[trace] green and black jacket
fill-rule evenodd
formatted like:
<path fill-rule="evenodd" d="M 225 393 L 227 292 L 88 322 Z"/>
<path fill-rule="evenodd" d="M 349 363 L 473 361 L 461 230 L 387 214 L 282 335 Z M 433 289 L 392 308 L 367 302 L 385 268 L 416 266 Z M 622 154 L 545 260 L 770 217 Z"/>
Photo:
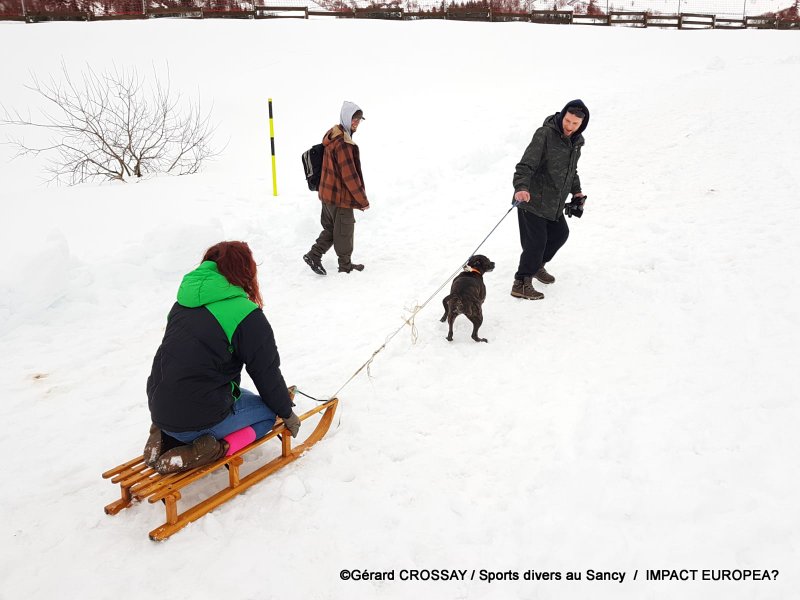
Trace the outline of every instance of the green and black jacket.
<path fill-rule="evenodd" d="M 272 329 L 264 314 L 241 287 L 231 285 L 219 271 L 215 262 L 206 260 L 196 269 L 185 276 L 178 291 L 177 300 L 170 312 L 163 341 L 154 358 L 151 374 L 147 381 L 147 392 L 152 421 L 157 426 L 168 431 L 195 431 L 211 427 L 227 417 L 238 397 L 242 366 L 246 368 L 265 404 L 284 419 L 290 416 L 292 405 L 280 367 L 280 360 Z"/>
<path fill-rule="evenodd" d="M 519 204 L 519 209 L 530 212 L 551 221 L 556 221 L 561 215 L 568 195 L 581 192 L 581 185 L 577 170 L 577 164 L 585 141 L 582 133 L 588 124 L 590 113 L 581 100 L 574 100 L 566 105 L 563 111 L 546 118 L 542 127 L 538 128 L 516 167 L 513 182 L 515 192 L 527 189 L 531 197 L 529 202 Z M 583 106 L 587 114 L 580 127 L 571 137 L 563 134 L 561 122 L 567 106 Z"/>

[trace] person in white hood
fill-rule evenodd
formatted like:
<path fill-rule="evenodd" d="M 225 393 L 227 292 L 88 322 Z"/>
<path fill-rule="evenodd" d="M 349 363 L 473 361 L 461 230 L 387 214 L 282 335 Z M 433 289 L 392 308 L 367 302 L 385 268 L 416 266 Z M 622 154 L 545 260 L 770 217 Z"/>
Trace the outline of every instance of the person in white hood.
<path fill-rule="evenodd" d="M 322 231 L 308 253 L 303 256 L 304 260 L 316 274 L 327 275 L 322 262 L 322 257 L 332 246 L 337 254 L 340 272 L 348 273 L 364 270 L 364 265 L 351 262 L 354 245 L 354 209 L 363 210 L 369 209 L 361 166 L 359 149 L 352 138 L 364 118 L 362 109 L 353 102 L 344 101 L 340 113 L 340 122 L 329 130 L 323 138 L 324 152 L 323 163 L 318 191 L 318 196 L 322 204 L 321 217 Z"/>

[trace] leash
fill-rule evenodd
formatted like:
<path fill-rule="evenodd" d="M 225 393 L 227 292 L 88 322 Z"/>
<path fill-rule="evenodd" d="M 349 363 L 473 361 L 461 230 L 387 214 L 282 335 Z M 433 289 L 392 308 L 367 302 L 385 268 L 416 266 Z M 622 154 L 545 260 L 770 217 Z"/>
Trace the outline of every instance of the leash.
<path fill-rule="evenodd" d="M 312 400 L 319 402 L 326 402 L 330 400 L 331 399 L 320 399 L 307 394 L 298 389 L 295 389 L 295 393 L 303 396 Z"/>
<path fill-rule="evenodd" d="M 403 323 L 385 339 L 382 345 L 372 353 L 369 359 L 362 364 L 336 391 L 329 399 L 321 399 L 315 398 L 297 390 L 302 395 L 318 402 L 326 402 L 331 399 L 337 397 L 342 390 L 366 368 L 369 375 L 369 367 L 379 353 L 384 350 L 388 343 L 407 325 L 411 327 L 412 331 L 412 343 L 416 342 L 417 336 L 414 320 L 417 314 L 455 277 L 466 267 L 469 260 L 483 245 L 499 226 L 512 210 L 518 206 L 519 202 L 513 201 L 512 205 L 474 250 L 470 255 L 439 287 L 432 295 L 420 305 L 416 305 L 411 309 L 405 309 L 412 313 L 408 318 L 403 319 Z"/>
<path fill-rule="evenodd" d="M 492 234 L 513 209 L 519 206 L 519 201 L 514 200 L 511 207 L 509 209 L 487 235 L 484 239 L 476 248 L 472 253 L 470 257 L 474 255 Z M 466 265 L 469 259 L 466 260 L 462 267 Z"/>

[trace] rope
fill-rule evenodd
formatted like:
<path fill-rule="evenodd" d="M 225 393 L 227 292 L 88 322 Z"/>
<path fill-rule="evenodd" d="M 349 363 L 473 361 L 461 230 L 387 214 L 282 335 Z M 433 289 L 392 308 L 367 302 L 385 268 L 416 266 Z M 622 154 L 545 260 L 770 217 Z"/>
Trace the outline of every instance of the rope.
<path fill-rule="evenodd" d="M 340 392 L 362 371 L 366 368 L 369 376 L 369 369 L 377 354 L 384 350 L 388 343 L 407 325 L 411 327 L 412 343 L 416 343 L 418 335 L 415 323 L 415 317 L 445 286 L 465 268 L 470 258 L 475 255 L 482 246 L 494 232 L 508 215 L 519 203 L 514 202 L 511 207 L 472 252 L 466 261 L 459 266 L 439 287 L 432 295 L 420 305 L 416 305 L 411 309 L 406 308 L 405 310 L 411 312 L 410 316 L 404 319 L 402 324 L 386 338 L 383 344 L 376 350 L 372 354 L 369 359 L 365 362 L 352 374 L 348 380 L 337 389 L 330 399 L 337 397 Z M 320 402 L 325 402 L 329 399 L 318 399 L 297 390 L 297 392 L 313 400 Z"/>
<path fill-rule="evenodd" d="M 316 398 L 305 393 L 298 389 L 295 389 L 295 393 L 306 397 L 312 400 L 319 402 L 326 402 L 330 399 L 322 399 Z"/>

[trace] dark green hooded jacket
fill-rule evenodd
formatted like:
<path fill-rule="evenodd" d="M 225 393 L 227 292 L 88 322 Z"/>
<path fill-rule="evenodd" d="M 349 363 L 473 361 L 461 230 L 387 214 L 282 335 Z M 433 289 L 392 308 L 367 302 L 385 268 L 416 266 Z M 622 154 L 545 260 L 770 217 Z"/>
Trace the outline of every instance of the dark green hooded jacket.
<path fill-rule="evenodd" d="M 537 129 L 521 160 L 516 166 L 513 182 L 515 192 L 526 189 L 532 197 L 528 203 L 520 203 L 519 208 L 533 213 L 548 220 L 555 221 L 561 216 L 568 195 L 581 192 L 581 185 L 577 170 L 577 164 L 585 141 L 582 133 L 589 123 L 589 111 L 581 100 L 575 100 L 568 103 L 561 112 L 547 117 L 544 121 L 543 126 Z M 566 136 L 562 129 L 562 120 L 568 106 L 582 106 L 586 114 L 579 129 L 571 136 Z"/>
<path fill-rule="evenodd" d="M 177 294 L 177 300 L 169 314 L 164 338 L 154 358 L 151 374 L 147 381 L 147 394 L 153 423 L 163 429 L 176 432 L 195 431 L 212 427 L 226 418 L 239 395 L 241 371 L 244 364 L 264 403 L 282 418 L 290 417 L 292 405 L 280 367 L 280 360 L 272 329 L 264 314 L 241 287 L 230 284 L 219 271 L 215 262 L 206 261 L 184 277 Z"/>

